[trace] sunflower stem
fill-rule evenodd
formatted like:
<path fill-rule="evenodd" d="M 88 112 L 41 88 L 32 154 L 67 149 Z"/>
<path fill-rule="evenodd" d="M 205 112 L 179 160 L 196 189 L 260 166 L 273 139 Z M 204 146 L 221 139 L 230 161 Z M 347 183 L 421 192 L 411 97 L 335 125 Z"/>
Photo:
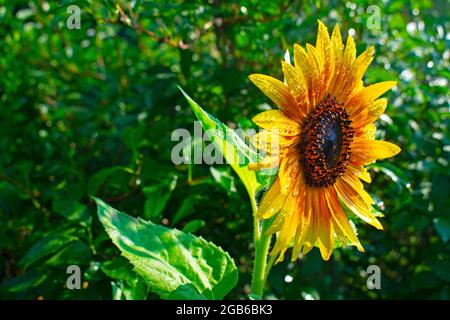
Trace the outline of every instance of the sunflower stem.
<path fill-rule="evenodd" d="M 256 215 L 257 213 L 257 206 L 256 201 L 254 195 L 249 194 L 252 207 L 254 223 L 254 238 L 253 240 L 255 244 L 259 241 L 260 233 L 260 228 L 259 221 Z"/>
<path fill-rule="evenodd" d="M 266 231 L 269 225 L 265 220 L 261 224 L 259 219 L 255 218 L 255 230 L 258 229 L 258 234 L 259 236 L 257 240 L 255 235 L 255 257 L 252 278 L 252 293 L 262 298 L 265 285 L 267 279 L 266 268 L 267 262 L 267 258 L 271 240 L 271 235 L 267 235 Z"/>
<path fill-rule="evenodd" d="M 268 261 L 265 272 L 264 279 L 264 283 L 266 282 L 269 274 L 273 266 L 274 265 L 277 258 L 277 256 L 273 255 L 271 255 Z"/>

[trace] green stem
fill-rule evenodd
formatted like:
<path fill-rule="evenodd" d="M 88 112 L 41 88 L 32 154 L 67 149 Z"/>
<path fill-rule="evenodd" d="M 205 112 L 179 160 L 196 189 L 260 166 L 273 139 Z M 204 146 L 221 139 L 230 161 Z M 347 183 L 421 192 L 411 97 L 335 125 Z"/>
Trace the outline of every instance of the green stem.
<path fill-rule="evenodd" d="M 254 223 L 254 244 L 255 244 L 259 241 L 260 235 L 260 230 L 259 221 L 256 216 L 257 210 L 256 199 L 255 201 L 254 195 L 251 195 L 250 193 L 250 199 L 252 207 Z"/>
<path fill-rule="evenodd" d="M 266 231 L 269 225 L 265 220 L 260 228 L 260 220 L 255 218 L 255 223 L 256 227 L 255 230 L 258 229 L 259 238 L 256 241 L 256 233 L 255 236 L 255 257 L 253 270 L 252 281 L 252 293 L 262 298 L 263 293 L 267 277 L 266 271 L 267 259 L 269 249 L 271 240 L 271 235 L 267 235 Z"/>
<path fill-rule="evenodd" d="M 270 259 L 268 268 L 266 268 L 267 262 L 268 253 L 272 236 L 267 234 L 266 232 L 270 225 L 269 221 L 262 221 L 257 218 L 257 206 L 255 198 L 253 193 L 249 192 L 249 196 L 252 207 L 254 222 L 254 239 L 255 255 L 252 278 L 252 287 L 251 292 L 256 295 L 262 298 L 264 289 L 268 274 L 273 264 L 273 259 Z"/>
<path fill-rule="evenodd" d="M 277 258 L 277 257 L 273 255 L 271 256 L 270 257 L 266 267 L 264 278 L 264 283 L 266 282 L 269 274 Z"/>
<path fill-rule="evenodd" d="M 192 182 L 192 164 L 189 164 L 188 167 L 188 184 L 191 184 Z"/>

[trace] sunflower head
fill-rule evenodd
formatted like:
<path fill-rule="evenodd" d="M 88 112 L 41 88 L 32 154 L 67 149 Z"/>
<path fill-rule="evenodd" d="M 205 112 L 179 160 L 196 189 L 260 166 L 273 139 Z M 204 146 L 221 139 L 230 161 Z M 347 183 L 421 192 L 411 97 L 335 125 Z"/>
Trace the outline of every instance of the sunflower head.
<path fill-rule="evenodd" d="M 267 157 L 249 167 L 255 170 L 279 166 L 277 178 L 262 198 L 257 214 L 259 218 L 266 219 L 275 217 L 268 232 L 277 234 L 277 239 L 271 253 L 281 261 L 287 248 L 293 246 L 292 261 L 301 253 L 306 254 L 315 246 L 319 247 L 323 259 L 328 260 L 333 250 L 335 241 L 356 246 L 360 252 L 364 250 L 345 212 L 350 211 L 367 223 L 379 229 L 383 228 L 372 211 L 373 199 L 365 190 L 362 181 L 370 183 L 371 178 L 364 166 L 378 160 L 396 155 L 401 150 L 395 144 L 375 139 L 375 127 L 373 123 L 385 110 L 388 100 L 379 97 L 394 86 L 397 82 L 389 81 L 363 86 L 362 76 L 373 59 L 374 48 L 370 47 L 357 57 L 354 40 L 350 35 L 344 46 L 337 24 L 330 37 L 324 24 L 320 20 L 316 45 L 306 44 L 306 48 L 294 44 L 294 66 L 283 60 L 282 67 L 284 82 L 263 74 L 253 74 L 248 78 L 280 108 L 266 111 L 254 117 L 253 121 L 263 129 L 254 137 L 255 145 L 268 151 Z"/>

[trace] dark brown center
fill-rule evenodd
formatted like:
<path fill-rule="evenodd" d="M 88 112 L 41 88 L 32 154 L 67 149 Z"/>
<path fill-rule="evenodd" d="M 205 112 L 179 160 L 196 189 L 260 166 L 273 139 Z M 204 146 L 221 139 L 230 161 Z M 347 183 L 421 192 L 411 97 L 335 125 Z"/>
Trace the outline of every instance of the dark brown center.
<path fill-rule="evenodd" d="M 354 134 L 348 114 L 341 104 L 340 105 L 336 98 L 328 95 L 318 104 L 314 108 L 307 117 L 302 128 L 302 139 L 300 144 L 301 160 L 307 185 L 315 187 L 324 187 L 334 184 L 336 181 L 345 171 L 351 156 L 351 151 L 350 146 L 353 140 Z"/>

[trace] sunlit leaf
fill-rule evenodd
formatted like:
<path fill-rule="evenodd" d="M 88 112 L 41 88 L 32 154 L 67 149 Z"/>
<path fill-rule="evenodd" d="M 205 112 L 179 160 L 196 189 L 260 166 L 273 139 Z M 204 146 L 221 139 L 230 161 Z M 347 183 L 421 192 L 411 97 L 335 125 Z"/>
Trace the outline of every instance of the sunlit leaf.
<path fill-rule="evenodd" d="M 251 197 L 254 197 L 260 186 L 255 172 L 248 169 L 248 162 L 256 162 L 256 153 L 248 147 L 240 137 L 231 129 L 226 126 L 203 109 L 180 88 L 180 89 L 187 100 L 196 117 L 201 123 L 204 130 L 214 130 L 214 135 L 209 137 L 211 140 L 237 174 L 243 183 Z"/>
<path fill-rule="evenodd" d="M 194 233 L 201 228 L 205 226 L 205 221 L 200 219 L 196 219 L 189 222 L 183 227 L 182 231 L 186 233 Z"/>
<path fill-rule="evenodd" d="M 79 238 L 73 235 L 73 230 L 64 230 L 51 233 L 34 244 L 27 252 L 19 261 L 19 265 L 25 268 L 45 257 L 62 249 Z"/>
<path fill-rule="evenodd" d="M 100 220 L 116 246 L 120 249 L 123 255 L 134 265 L 135 269 L 144 279 L 153 291 L 165 299 L 221 299 L 236 285 L 238 273 L 233 261 L 228 254 L 214 244 L 203 239 L 177 230 L 164 227 L 138 218 L 134 218 L 116 210 L 99 199 L 95 199 Z"/>

